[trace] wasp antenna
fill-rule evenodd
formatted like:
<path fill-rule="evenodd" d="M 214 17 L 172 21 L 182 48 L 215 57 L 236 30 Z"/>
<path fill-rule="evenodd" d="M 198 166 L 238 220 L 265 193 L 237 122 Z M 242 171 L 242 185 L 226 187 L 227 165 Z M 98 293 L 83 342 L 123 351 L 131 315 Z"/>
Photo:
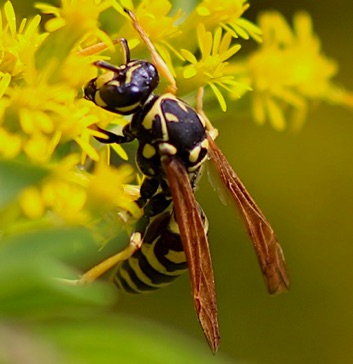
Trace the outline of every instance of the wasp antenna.
<path fill-rule="evenodd" d="M 128 46 L 127 40 L 124 38 L 120 38 L 119 40 L 122 46 L 124 55 L 124 64 L 128 64 L 130 61 L 130 50 Z"/>
<path fill-rule="evenodd" d="M 115 73 L 120 73 L 120 71 L 119 67 L 113 65 L 105 61 L 100 60 L 93 63 L 96 67 L 101 68 L 106 70 L 111 71 Z"/>

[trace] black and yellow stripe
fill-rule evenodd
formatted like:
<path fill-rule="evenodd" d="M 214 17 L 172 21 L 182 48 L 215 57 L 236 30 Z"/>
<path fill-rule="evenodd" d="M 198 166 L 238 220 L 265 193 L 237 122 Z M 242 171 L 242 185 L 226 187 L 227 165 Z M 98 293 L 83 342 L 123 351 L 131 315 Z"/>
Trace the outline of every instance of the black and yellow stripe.
<path fill-rule="evenodd" d="M 154 218 L 149 225 L 145 235 L 141 249 L 135 252 L 129 259 L 122 262 L 118 267 L 114 279 L 114 283 L 122 290 L 129 293 L 141 293 L 155 290 L 169 284 L 187 270 L 187 264 L 180 237 L 179 232 L 175 230 L 177 226 L 170 211 L 166 211 Z"/>
<path fill-rule="evenodd" d="M 186 258 L 184 253 L 178 226 L 174 218 L 174 214 L 169 209 L 153 218 L 149 225 L 140 250 L 136 251 L 130 258 L 122 262 L 117 268 L 114 278 L 114 283 L 123 291 L 134 294 L 153 291 L 163 287 L 171 283 L 188 269 Z M 208 222 L 203 212 L 200 207 L 200 212 L 204 225 L 206 234 L 208 230 Z"/>

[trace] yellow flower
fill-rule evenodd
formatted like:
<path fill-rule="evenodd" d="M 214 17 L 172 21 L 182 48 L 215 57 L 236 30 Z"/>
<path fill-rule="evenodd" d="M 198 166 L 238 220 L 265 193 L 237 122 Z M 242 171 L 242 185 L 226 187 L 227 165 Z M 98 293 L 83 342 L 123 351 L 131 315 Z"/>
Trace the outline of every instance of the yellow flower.
<path fill-rule="evenodd" d="M 22 140 L 20 136 L 16 133 L 11 132 L 4 129 L 5 128 L 0 128 L 0 155 L 5 158 L 7 159 L 11 159 L 16 157 L 20 152 L 22 147 Z"/>
<path fill-rule="evenodd" d="M 80 34 L 84 34 L 95 35 L 97 38 L 110 44 L 110 38 L 102 31 L 97 26 L 97 20 L 100 13 L 107 9 L 112 5 L 112 1 L 108 0 L 61 0 L 61 6 L 57 7 L 44 3 L 37 3 L 36 6 L 42 13 L 55 16 L 46 23 L 45 27 L 48 32 L 54 32 L 59 29 L 66 26 L 68 28 Z M 72 33 L 71 37 L 75 37 Z"/>
<path fill-rule="evenodd" d="M 247 40 L 250 37 L 260 42 L 261 40 L 261 32 L 258 27 L 246 19 L 242 17 L 243 13 L 250 7 L 246 0 L 226 0 L 220 1 L 208 0 L 204 0 L 195 8 L 195 14 L 191 15 L 189 22 L 194 24 L 198 24 L 201 23 L 205 25 L 206 29 L 212 30 L 220 26 L 233 37 L 236 38 L 240 37 Z"/>
<path fill-rule="evenodd" d="M 167 41 L 180 35 L 181 33 L 177 25 L 175 25 L 182 13 L 178 10 L 175 15 L 172 16 L 168 15 L 172 7 L 170 2 L 166 0 L 159 0 L 158 2 L 151 0 L 145 0 L 137 7 L 136 14 L 142 27 L 148 34 L 154 44 L 161 44 L 168 45 Z"/>
<path fill-rule="evenodd" d="M 0 155 L 7 158 L 14 158 L 22 152 L 31 160 L 41 164 L 49 162 L 56 150 L 61 145 L 75 141 L 87 156 L 94 160 L 98 160 L 98 152 L 91 146 L 92 136 L 102 136 L 89 126 L 99 122 L 104 127 L 113 121 L 122 123 L 121 118 L 111 115 L 82 100 L 77 101 L 77 92 L 87 80 L 89 76 L 97 72 L 91 65 L 89 58 L 78 55 L 76 51 L 72 51 L 73 41 L 71 47 L 57 42 L 59 38 L 65 35 L 75 27 L 74 18 L 87 18 L 86 24 L 90 24 L 89 32 L 94 31 L 96 24 L 97 12 L 106 8 L 108 2 L 90 1 L 86 0 L 85 7 L 75 1 L 65 1 L 63 10 L 42 4 L 38 6 L 45 8 L 46 12 L 55 14 L 57 19 L 64 19 L 60 28 L 49 26 L 52 33 L 38 34 L 39 15 L 28 22 L 22 20 L 21 25 L 17 30 L 14 11 L 10 2 L 6 3 L 4 9 L 5 19 L 4 28 L 1 34 L 4 57 L 0 66 L 0 97 L 1 110 L 0 119 Z M 125 158 L 122 148 L 115 148 Z M 77 33 L 83 35 L 81 29 Z M 78 15 L 80 8 L 82 13 Z M 61 63 L 57 62 L 61 58 Z"/>
<path fill-rule="evenodd" d="M 48 165 L 49 175 L 39 184 L 35 186 L 31 185 L 22 191 L 18 198 L 20 206 L 25 216 L 32 220 L 35 219 L 45 218 L 48 222 L 52 221 L 55 225 L 64 223 L 75 224 L 84 224 L 92 219 L 88 210 L 84 209 L 87 198 L 86 186 L 81 182 L 86 179 L 79 170 L 75 169 L 79 159 L 78 155 L 71 155 L 62 160 L 57 164 Z"/>
<path fill-rule="evenodd" d="M 139 6 L 135 10 L 130 1 L 120 1 L 123 5 L 115 4 L 114 6 L 117 11 L 125 17 L 127 16 L 124 12 L 123 7 L 133 10 L 140 24 L 153 43 L 155 47 L 169 67 L 174 74 L 174 69 L 172 59 L 172 55 L 182 58 L 173 43 L 181 34 L 181 32 L 178 25 L 176 25 L 181 16 L 181 11 L 176 11 L 173 16 L 169 15 L 172 5 L 168 0 L 161 0 L 157 1 L 149 0 L 145 0 L 140 2 Z M 121 36 L 128 39 L 131 49 L 135 48 L 136 44 L 142 43 L 136 32 L 132 29 L 130 24 L 129 24 L 122 27 L 119 32 Z M 144 44 L 142 49 L 145 49 Z"/>
<path fill-rule="evenodd" d="M 86 225 L 94 230 L 100 223 L 105 213 L 117 208 L 129 211 L 132 216 L 138 214 L 139 210 L 133 200 L 137 197 L 125 191 L 124 185 L 130 182 L 133 177 L 132 167 L 122 167 L 117 169 L 99 164 L 91 174 L 77 167 L 87 156 L 91 162 L 100 160 L 103 150 L 99 143 L 93 140 L 93 136 L 103 137 L 93 126 L 97 124 L 104 128 L 110 125 L 127 123 L 120 116 L 114 115 L 93 105 L 80 96 L 82 85 L 97 74 L 97 69 L 90 64 L 98 56 L 85 57 L 86 54 L 77 52 L 83 42 L 92 36 L 104 38 L 98 29 L 96 21 L 100 11 L 107 9 L 108 1 L 64 1 L 62 9 L 41 5 L 49 13 L 54 14 L 56 20 L 48 24 L 48 33 L 39 34 L 39 15 L 29 21 L 24 20 L 17 28 L 15 13 L 10 2 L 6 3 L 3 12 L 5 21 L 0 36 L 2 40 L 2 62 L 0 66 L 0 158 L 28 160 L 28 165 L 40 165 L 49 175 L 35 184 L 27 186 L 18 193 L 17 202 L 23 215 L 17 216 L 18 222 L 24 219 L 41 221 L 50 225 L 65 224 Z M 112 148 L 126 159 L 126 154 L 120 146 Z M 83 154 L 79 158 L 80 148 Z M 16 213 L 10 219 L 16 219 Z M 104 158 L 100 163 L 106 163 Z M 107 43 L 111 43 L 110 37 Z"/>
<path fill-rule="evenodd" d="M 107 165 L 102 158 L 96 165 L 92 174 L 89 179 L 89 183 L 87 187 L 87 192 L 89 196 L 89 202 L 99 214 L 101 210 L 106 211 L 115 208 L 119 208 L 130 212 L 133 216 L 138 216 L 140 212 L 137 206 L 133 201 L 136 197 L 132 194 L 125 193 L 124 185 L 132 181 L 135 177 L 135 173 L 133 168 L 127 164 L 117 168 L 112 167 Z"/>
<path fill-rule="evenodd" d="M 133 169 L 129 164 L 118 168 L 111 167 L 105 164 L 104 157 L 95 167 L 93 173 L 88 173 L 77 167 L 79 156 L 72 154 L 58 163 L 48 166 L 50 173 L 37 187 L 32 185 L 23 190 L 19 197 L 19 203 L 24 214 L 30 219 L 38 219 L 44 217 L 55 224 L 79 224 L 88 225 L 94 228 L 92 221 L 99 222 L 105 214 L 114 209 L 118 209 L 129 212 L 133 216 L 138 216 L 140 211 L 134 202 L 136 195 L 129 193 L 125 193 L 125 185 L 130 182 L 135 176 Z"/>
<path fill-rule="evenodd" d="M 2 11 L 0 11 L 0 19 L 2 16 L 4 20 L 4 24 L 1 24 L 0 37 L 0 74 L 4 75 L 8 74 L 12 76 L 20 76 L 29 61 L 34 58 L 35 51 L 45 38 L 47 33 L 40 34 L 39 26 L 41 18 L 38 14 L 32 20 L 23 19 L 17 28 L 17 24 L 15 12 L 11 2 L 7 0 Z"/>
<path fill-rule="evenodd" d="M 284 111 L 287 104 L 294 112 L 293 124 L 296 129 L 300 127 L 306 114 L 309 100 L 326 100 L 331 98 L 333 94 L 337 95 L 337 88 L 330 79 L 337 73 L 337 64 L 323 55 L 319 39 L 313 34 L 311 18 L 308 14 L 302 12 L 295 15 L 294 20 L 294 30 L 291 29 L 282 15 L 276 12 L 267 12 L 260 17 L 259 23 L 263 32 L 263 43 L 259 50 L 254 52 L 245 63 L 249 73 L 253 90 L 253 108 L 255 120 L 260 124 L 264 123 L 267 118 L 277 130 L 283 130 L 286 125 Z"/>
<path fill-rule="evenodd" d="M 189 51 L 185 49 L 181 49 L 181 54 L 190 64 L 180 69 L 178 75 L 181 80 L 178 84 L 179 90 L 182 94 L 187 93 L 200 87 L 208 85 L 214 93 L 223 111 L 226 111 L 226 102 L 219 88 L 221 88 L 234 95 L 238 84 L 233 76 L 226 73 L 226 69 L 228 64 L 228 60 L 240 49 L 240 45 L 236 44 L 231 46 L 231 34 L 225 33 L 222 37 L 222 32 L 221 28 L 217 28 L 213 34 L 205 29 L 204 24 L 199 24 L 197 29 L 198 43 L 200 48 L 201 56 L 199 60 Z"/>
<path fill-rule="evenodd" d="M 24 214 L 30 219 L 39 219 L 44 214 L 45 208 L 42 198 L 40 190 L 35 186 L 31 186 L 22 191 L 19 197 L 19 202 Z"/>

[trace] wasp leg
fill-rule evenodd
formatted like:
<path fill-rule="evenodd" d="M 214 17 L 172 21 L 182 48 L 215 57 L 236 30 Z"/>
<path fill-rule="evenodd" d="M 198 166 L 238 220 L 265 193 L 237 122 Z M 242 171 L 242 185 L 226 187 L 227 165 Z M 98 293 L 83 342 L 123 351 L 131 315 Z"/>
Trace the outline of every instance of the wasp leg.
<path fill-rule="evenodd" d="M 124 250 L 108 258 L 95 266 L 82 275 L 78 280 L 72 280 L 60 279 L 60 281 L 70 285 L 81 285 L 88 284 L 94 281 L 121 262 L 131 257 L 142 245 L 145 233 L 153 217 L 161 213 L 167 209 L 171 202 L 171 200 L 167 199 L 163 193 L 158 193 L 152 197 L 144 207 L 144 214 L 136 224 L 135 231 L 131 234 L 129 244 Z"/>
<path fill-rule="evenodd" d="M 109 45 L 103 42 L 100 42 L 85 48 L 84 48 L 76 53 L 81 56 L 89 56 L 103 51 L 110 47 L 112 45 Z M 112 44 L 115 45 L 126 42 L 127 41 L 123 38 L 112 39 Z M 123 44 L 123 48 L 125 52 L 126 48 Z"/>
<path fill-rule="evenodd" d="M 146 204 L 158 190 L 159 184 L 158 180 L 154 178 L 146 177 L 143 181 L 140 188 L 140 197 L 136 200 L 135 201 L 139 208 L 143 208 Z"/>
<path fill-rule="evenodd" d="M 138 22 L 133 12 L 125 8 L 124 10 L 129 16 L 132 21 L 133 26 L 138 33 L 150 52 L 154 64 L 160 74 L 166 79 L 169 84 L 167 91 L 175 95 L 177 91 L 177 88 L 175 79 L 168 67 L 162 58 L 157 51 L 155 47 L 141 26 Z"/>
<path fill-rule="evenodd" d="M 197 113 L 201 116 L 205 123 L 206 128 L 213 140 L 215 140 L 218 135 L 218 129 L 214 128 L 212 124 L 206 115 L 203 109 L 203 104 L 204 88 L 200 87 L 197 92 L 196 97 L 196 109 Z"/>
<path fill-rule="evenodd" d="M 137 233 L 133 233 L 130 238 L 129 245 L 122 251 L 108 258 L 95 266 L 83 274 L 79 279 L 75 280 L 60 279 L 60 281 L 66 284 L 71 285 L 83 285 L 88 284 L 93 282 L 97 279 L 102 275 L 114 267 L 121 262 L 131 257 L 137 250 L 141 248 L 142 243 L 141 234 Z"/>
<path fill-rule="evenodd" d="M 152 218 L 158 215 L 167 210 L 171 203 L 171 199 L 166 198 L 163 192 L 158 193 L 151 198 L 144 207 L 144 213 L 142 217 L 138 221 L 136 224 L 135 231 L 136 234 L 140 234 L 143 241 L 143 238 Z"/>
<path fill-rule="evenodd" d="M 90 128 L 94 130 L 98 131 L 106 136 L 106 138 L 102 138 L 95 135 L 95 139 L 104 144 L 121 144 L 128 143 L 134 140 L 135 136 L 130 132 L 131 125 L 130 124 L 126 124 L 122 130 L 123 134 L 124 135 L 118 135 L 107 130 L 103 129 L 96 125 L 92 125 Z"/>

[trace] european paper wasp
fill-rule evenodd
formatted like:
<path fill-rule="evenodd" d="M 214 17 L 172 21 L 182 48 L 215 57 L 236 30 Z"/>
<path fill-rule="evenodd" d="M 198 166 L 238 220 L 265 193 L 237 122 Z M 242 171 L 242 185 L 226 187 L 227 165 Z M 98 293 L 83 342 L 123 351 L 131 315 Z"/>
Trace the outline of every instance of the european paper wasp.
<path fill-rule="evenodd" d="M 131 121 L 124 127 L 121 136 L 98 128 L 106 137 L 97 139 L 103 143 L 128 143 L 135 139 L 139 142 L 136 157 L 138 167 L 145 177 L 140 189 L 140 197 L 135 201 L 143 211 L 143 215 L 137 223 L 127 248 L 121 252 L 98 265 L 81 277 L 80 283 L 91 281 L 110 268 L 117 266 L 113 280 L 122 290 L 132 293 L 139 293 L 156 289 L 168 284 L 185 271 L 189 270 L 195 308 L 198 318 L 211 350 L 216 353 L 220 340 L 213 269 L 207 237 L 208 225 L 207 218 L 195 199 L 194 190 L 204 163 L 208 158 L 212 161 L 221 180 L 238 207 L 256 252 L 269 293 L 276 294 L 287 290 L 289 283 L 283 254 L 274 231 L 214 141 L 216 133 L 202 109 L 202 89 L 197 96 L 197 111 L 176 97 L 176 83 L 171 73 L 131 11 L 126 10 L 135 28 L 151 54 L 154 63 L 142 60 L 131 60 L 129 48 L 126 39 L 120 39 L 125 58 L 123 65 L 115 66 L 104 61 L 95 61 L 95 66 L 108 71 L 89 82 L 84 89 L 85 98 L 93 102 L 98 106 L 117 114 L 132 115 Z M 158 96 L 153 93 L 159 82 L 159 73 L 169 82 L 169 92 Z"/>

